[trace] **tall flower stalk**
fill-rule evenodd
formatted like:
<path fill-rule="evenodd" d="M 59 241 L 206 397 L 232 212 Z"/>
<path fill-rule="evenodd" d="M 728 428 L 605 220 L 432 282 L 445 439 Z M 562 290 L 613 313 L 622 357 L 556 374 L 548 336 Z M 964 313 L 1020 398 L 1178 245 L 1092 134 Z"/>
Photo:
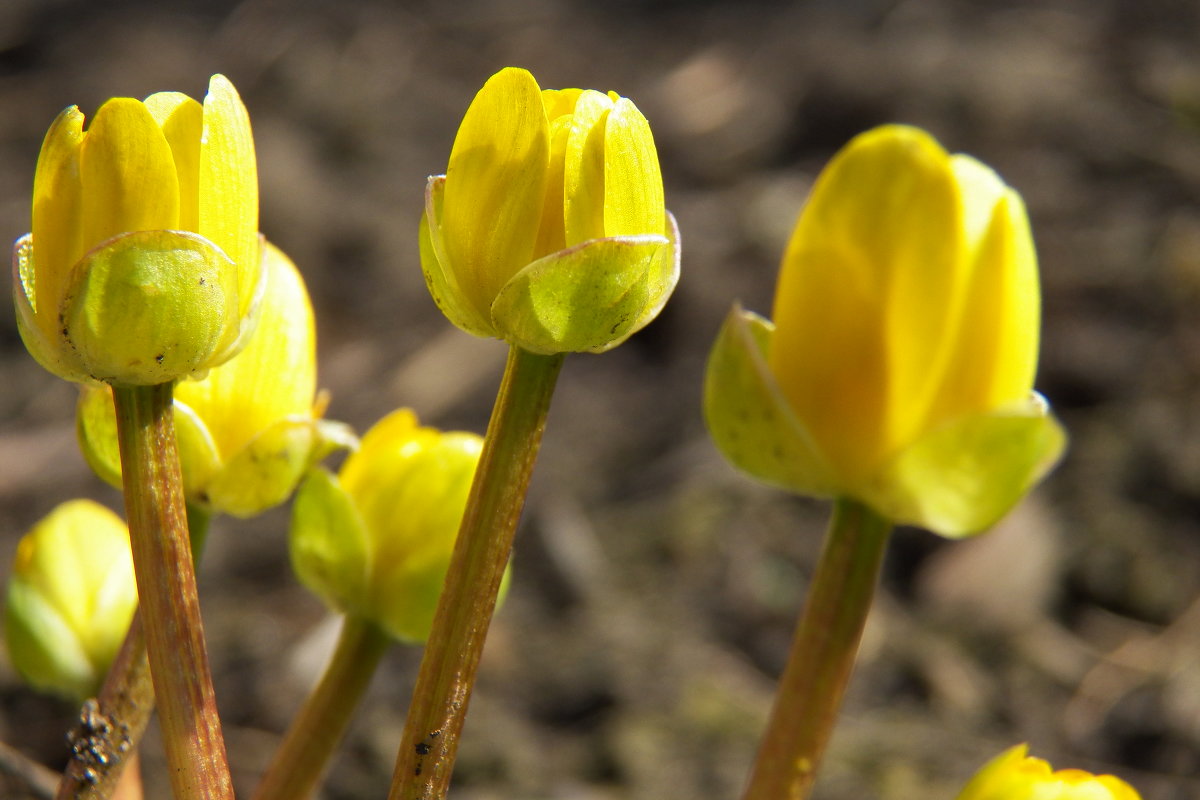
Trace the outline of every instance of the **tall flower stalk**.
<path fill-rule="evenodd" d="M 203 634 L 172 415 L 171 384 L 144 387 L 113 387 L 125 487 L 126 509 L 147 650 L 174 795 L 179 800 L 222 800 L 232 797 L 232 786 Z"/>
<path fill-rule="evenodd" d="M 510 554 L 563 356 L 534 354 L 512 346 L 468 502 L 413 693 L 392 780 L 390 799 L 443 798 L 448 790 L 457 749 L 484 644 Z"/>

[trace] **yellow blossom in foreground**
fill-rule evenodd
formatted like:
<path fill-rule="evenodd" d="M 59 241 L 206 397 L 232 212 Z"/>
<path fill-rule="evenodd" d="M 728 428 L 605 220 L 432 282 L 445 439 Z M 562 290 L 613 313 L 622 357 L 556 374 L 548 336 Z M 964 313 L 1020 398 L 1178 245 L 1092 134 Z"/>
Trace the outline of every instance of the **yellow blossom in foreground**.
<path fill-rule="evenodd" d="M 951 537 L 980 531 L 995 522 L 1055 463 L 1066 441 L 1063 432 L 1032 387 L 1037 363 L 1040 305 L 1036 257 L 1022 200 L 990 168 L 965 155 L 950 155 L 928 134 L 908 126 L 885 126 L 858 136 L 837 154 L 818 179 L 788 245 L 778 283 L 772 323 L 735 308 L 714 347 L 706 384 L 706 415 L 716 443 L 736 465 L 761 478 L 809 495 L 854 497 L 896 522 L 917 524 Z"/>
<path fill-rule="evenodd" d="M 1138 793 L 1128 784 L 1113 775 L 1095 775 L 1075 768 L 1053 771 L 1048 763 L 1043 760 L 1027 756 L 1027 745 L 1021 744 L 1011 748 L 995 758 L 982 768 L 958 796 L 958 800 L 1140 800 Z"/>
<path fill-rule="evenodd" d="M 528 71 L 508 67 L 489 79 L 469 107 L 454 142 L 446 175 L 430 177 L 420 233 L 423 271 L 434 301 L 455 325 L 475 335 L 500 338 L 533 352 L 603 351 L 616 346 L 656 317 L 673 291 L 679 275 L 678 236 L 672 216 L 666 211 L 658 159 L 648 122 L 632 102 L 613 93 L 574 89 L 543 91 Z"/>
<path fill-rule="evenodd" d="M 221 75 L 214 75 L 203 105 L 180 93 L 162 91 L 145 99 L 113 98 L 102 105 L 85 132 L 83 115 L 75 106 L 62 111 L 45 137 L 34 180 L 31 232 L 14 247 L 14 292 L 19 329 L 29 351 L 45 368 L 69 380 L 145 385 L 169 382 L 213 367 L 233 356 L 252 327 L 260 273 L 256 162 L 248 115 L 233 85 Z"/>
<path fill-rule="evenodd" d="M 37 688 L 80 700 L 95 694 L 124 639 L 138 602 L 127 528 L 122 520 L 107 508 L 89 500 L 76 500 L 61 504 L 20 540 L 7 592 L 6 633 L 8 648 L 13 664 L 27 681 Z"/>
<path fill-rule="evenodd" d="M 256 330 L 240 353 L 199 380 L 180 381 L 174 388 L 176 426 L 187 501 L 215 511 L 249 518 L 286 500 L 311 464 L 337 446 L 353 446 L 355 439 L 346 426 L 321 419 L 326 400 L 317 393 L 315 324 L 310 300 L 299 271 L 286 255 L 267 242 L 263 250 L 264 293 Z M 77 425 L 82 449 L 92 469 L 115 486 L 121 486 L 121 468 L 110 389 L 102 386 L 85 386 L 78 408 Z"/>
<path fill-rule="evenodd" d="M 369 620 L 397 639 L 419 643 L 427 639 L 482 447 L 482 438 L 467 432 L 446 432 L 419 426 L 414 413 L 403 408 L 382 419 L 363 436 L 360 448 L 348 458 L 337 476 L 320 467 L 313 469 L 297 493 L 293 508 L 290 542 L 292 564 L 301 581 L 336 610 Z"/>

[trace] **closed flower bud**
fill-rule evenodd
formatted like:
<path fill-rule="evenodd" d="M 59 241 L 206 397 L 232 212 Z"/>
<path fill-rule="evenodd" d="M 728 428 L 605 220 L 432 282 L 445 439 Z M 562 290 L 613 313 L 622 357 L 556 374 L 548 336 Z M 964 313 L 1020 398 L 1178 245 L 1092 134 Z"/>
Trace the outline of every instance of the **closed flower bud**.
<path fill-rule="evenodd" d="M 111 510 L 90 500 L 76 500 L 61 504 L 20 540 L 7 593 L 6 624 L 7 645 L 12 662 L 24 678 L 35 687 L 79 701 L 93 695 L 101 684 L 126 634 L 138 602 L 127 527 Z"/>
<path fill-rule="evenodd" d="M 1127 783 L 1112 775 L 1096 776 L 1082 770 L 1068 769 L 1053 771 L 1048 763 L 1040 759 L 1027 756 L 1027 745 L 1023 744 L 1010 748 L 983 767 L 958 796 L 958 800 L 1140 800 L 1139 794 Z"/>
<path fill-rule="evenodd" d="M 363 436 L 359 449 L 349 456 L 337 477 L 321 467 L 313 470 L 298 491 L 293 507 L 290 541 L 291 561 L 300 580 L 336 610 L 374 622 L 396 639 L 422 643 L 428 636 L 481 450 L 483 439 L 473 434 L 420 427 L 413 412 L 403 408 L 382 419 Z"/>
<path fill-rule="evenodd" d="M 968 156 L 947 154 L 930 135 L 910 127 L 884 126 L 857 137 L 838 154 L 818 179 L 788 245 L 776 292 L 773 323 L 734 308 L 712 352 L 706 383 L 706 417 L 715 441 L 731 461 L 753 475 L 801 493 L 855 498 L 896 522 L 917 524 L 949 537 L 975 533 L 993 524 L 1055 463 L 1065 445 L 1065 434 L 1032 387 L 1036 369 L 1040 306 L 1036 258 L 1023 202 L 992 170 Z"/>
<path fill-rule="evenodd" d="M 210 370 L 203 379 L 177 382 L 174 390 L 176 427 L 185 491 L 188 501 L 217 512 L 249 518 L 285 501 L 309 467 L 335 447 L 354 445 L 354 437 L 344 425 L 320 419 L 326 401 L 316 393 L 315 325 L 311 304 L 300 273 L 286 255 L 267 242 L 263 250 L 263 279 L 265 287 L 257 328 L 241 352 L 223 365 Z M 77 426 L 84 455 L 97 474 L 116 486 L 121 486 L 121 468 L 110 389 L 102 386 L 86 386 L 78 405 Z"/>
<path fill-rule="evenodd" d="M 118 97 L 103 104 L 85 132 L 83 115 L 75 106 L 62 111 L 46 135 L 35 174 L 31 232 L 14 246 L 14 293 L 20 333 L 32 355 L 51 372 L 73 381 L 95 380 L 124 385 L 151 385 L 173 381 L 220 364 L 235 353 L 252 327 L 260 283 L 257 173 L 249 119 L 235 88 L 223 76 L 215 75 L 203 104 L 176 92 L 157 93 L 143 101 Z"/>
<path fill-rule="evenodd" d="M 420 234 L 423 271 L 434 301 L 455 325 L 474 335 L 496 337 L 535 353 L 600 352 L 616 346 L 657 317 L 679 278 L 678 234 L 672 216 L 666 211 L 658 159 L 648 122 L 629 99 L 590 90 L 542 90 L 528 71 L 508 67 L 489 79 L 471 104 L 457 134 L 446 175 L 430 177 Z"/>

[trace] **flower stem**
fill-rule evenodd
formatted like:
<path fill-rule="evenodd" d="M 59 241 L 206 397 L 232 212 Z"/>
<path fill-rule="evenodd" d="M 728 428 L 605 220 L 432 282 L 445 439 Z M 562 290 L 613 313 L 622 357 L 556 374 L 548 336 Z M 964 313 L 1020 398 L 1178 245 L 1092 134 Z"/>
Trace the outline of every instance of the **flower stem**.
<path fill-rule="evenodd" d="M 788 660 L 744 800 L 803 800 L 808 797 L 852 669 L 892 526 L 891 522 L 856 501 L 839 499 L 836 505 L 804 610 L 794 636 Z"/>
<path fill-rule="evenodd" d="M 171 384 L 151 386 L 113 387 L 128 523 L 147 653 L 162 729 L 165 753 L 175 800 L 231 800 L 233 793 L 205 646 L 191 553 L 174 427 Z"/>
<path fill-rule="evenodd" d="M 445 583 L 417 679 L 392 780 L 390 800 L 438 800 L 445 797 L 483 645 L 511 549 L 563 355 L 537 355 L 513 346 L 510 352 Z"/>
<path fill-rule="evenodd" d="M 56 800 L 102 800 L 120 796 L 118 792 L 127 763 L 135 762 L 138 747 L 154 708 L 154 693 L 146 651 L 145 636 L 139 609 L 134 616 L 122 646 L 109 670 L 94 707 L 87 705 L 76 727 L 69 735 L 72 746 L 72 755 L 58 785 Z M 198 561 L 203 550 L 211 516 L 209 512 L 197 506 L 187 505 L 187 516 L 194 562 Z"/>
<path fill-rule="evenodd" d="M 346 615 L 335 651 L 321 679 L 294 720 L 253 796 L 254 800 L 292 800 L 309 797 L 313 792 L 328 760 L 336 748 L 390 641 L 379 627 L 361 618 Z"/>

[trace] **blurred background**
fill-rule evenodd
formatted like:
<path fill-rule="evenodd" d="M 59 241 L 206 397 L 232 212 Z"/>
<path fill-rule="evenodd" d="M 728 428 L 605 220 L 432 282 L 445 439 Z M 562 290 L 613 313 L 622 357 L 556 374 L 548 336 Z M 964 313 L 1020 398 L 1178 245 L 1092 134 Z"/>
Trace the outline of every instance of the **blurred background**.
<path fill-rule="evenodd" d="M 483 80 L 506 64 L 530 68 L 543 86 L 612 89 L 635 100 L 651 121 L 683 242 L 683 280 L 661 319 L 613 353 L 567 359 L 518 541 L 512 590 L 492 629 L 455 776 L 457 800 L 704 800 L 737 797 L 752 758 L 830 509 L 756 484 L 727 467 L 705 436 L 699 402 L 704 357 L 733 300 L 766 314 L 783 245 L 817 171 L 853 134 L 885 121 L 911 122 L 995 167 L 1028 201 L 1045 282 L 1041 389 L 1072 433 L 1072 449 L 1052 477 L 990 535 L 956 544 L 915 529 L 896 532 L 843 715 L 815 795 L 823 800 L 951 798 L 981 763 L 1020 740 L 1057 765 L 1120 773 L 1152 800 L 1200 797 L 1200 316 L 1200 4 L 1190 0 L 827 0 L 823 2 L 574 2 L 563 0 L 441 2 L 214 0 L 172 3 L 6 0 L 0 8 L 0 239 L 11 241 L 28 230 L 30 189 L 41 137 L 59 109 L 76 103 L 90 116 L 106 97 L 176 89 L 201 98 L 213 71 L 230 76 L 251 111 L 259 157 L 263 232 L 292 256 L 307 278 L 318 316 L 321 383 L 333 392 L 329 415 L 363 429 L 402 404 L 437 426 L 483 431 L 503 363 L 504 346 L 463 335 L 437 313 L 420 276 L 415 235 L 426 175 L 444 171 L 457 123 Z M 247 794 L 331 646 L 333 630 L 321 605 L 289 574 L 285 509 L 252 521 L 216 519 L 199 581 L 235 782 Z M 89 473 L 73 441 L 74 388 L 42 371 L 23 350 L 8 303 L 0 303 L 0 570 L 7 574 L 18 537 L 60 501 L 85 494 L 120 509 L 120 497 Z M 322 793 L 330 800 L 384 797 L 420 651 L 399 646 L 388 654 Z M 33 694 L 0 659 L 0 740 L 57 769 L 76 708 Z M 146 748 L 148 797 L 166 796 L 161 753 L 152 736 Z"/>

